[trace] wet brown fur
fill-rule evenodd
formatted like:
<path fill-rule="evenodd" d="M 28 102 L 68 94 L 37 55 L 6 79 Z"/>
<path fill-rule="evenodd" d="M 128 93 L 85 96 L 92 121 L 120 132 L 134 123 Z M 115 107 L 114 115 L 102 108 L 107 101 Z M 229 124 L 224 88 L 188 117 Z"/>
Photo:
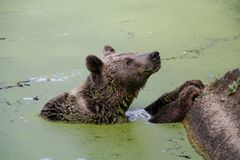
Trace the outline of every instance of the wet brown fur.
<path fill-rule="evenodd" d="M 229 94 L 229 87 L 240 78 L 240 67 L 228 72 L 223 76 L 215 81 L 215 83 L 205 87 L 202 95 L 196 100 L 184 119 L 184 125 L 187 130 L 188 136 L 191 142 L 197 151 L 207 159 L 220 160 L 238 160 L 240 156 L 240 122 L 239 124 L 240 116 L 240 86 L 237 87 L 234 93 Z"/>
<path fill-rule="evenodd" d="M 141 88 L 143 88 L 147 80 L 151 74 L 159 70 L 160 66 L 160 60 L 159 53 L 155 52 L 152 54 L 147 54 L 142 57 L 138 56 L 134 53 L 127 53 L 117 54 L 111 46 L 104 46 L 104 56 L 102 60 L 93 55 L 89 55 L 86 59 L 86 66 L 91 73 L 83 85 L 77 87 L 68 93 L 64 93 L 52 99 L 45 104 L 40 114 L 43 117 L 49 120 L 58 121 L 81 122 L 85 123 L 106 124 L 127 122 L 127 117 L 126 119 L 125 114 L 133 100 L 138 94 Z"/>
<path fill-rule="evenodd" d="M 152 115 L 151 120 L 150 118 L 149 122 L 156 123 L 164 123 L 179 122 L 183 120 L 187 112 L 190 108 L 192 105 L 195 98 L 201 93 L 204 86 L 202 82 L 198 80 L 190 80 L 192 81 L 187 81 L 182 85 L 178 88 L 171 92 L 167 93 L 163 95 L 157 100 L 145 108 L 145 109 L 148 113 Z"/>

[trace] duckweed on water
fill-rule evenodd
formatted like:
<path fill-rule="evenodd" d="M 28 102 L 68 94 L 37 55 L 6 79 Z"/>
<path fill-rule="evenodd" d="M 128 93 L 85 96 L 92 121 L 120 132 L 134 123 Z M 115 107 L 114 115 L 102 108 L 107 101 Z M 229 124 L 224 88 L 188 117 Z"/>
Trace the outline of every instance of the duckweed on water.
<path fill-rule="evenodd" d="M 173 89 L 187 80 L 194 79 L 200 79 L 206 83 L 209 81 L 209 73 L 218 76 L 223 74 L 228 70 L 239 67 L 240 36 L 239 29 L 240 24 L 239 17 L 239 0 L 182 0 L 162 1 L 150 0 L 146 1 L 132 0 L 113 1 L 109 0 L 78 1 L 74 0 L 45 0 L 37 1 L 21 0 L 15 1 L 1 0 L 0 11 L 0 87 L 13 86 L 18 86 L 17 82 L 24 80 L 31 80 L 27 83 L 19 83 L 24 87 L 14 87 L 7 89 L 0 89 L 0 159 L 15 160 L 16 158 L 27 160 L 38 160 L 42 159 L 49 160 L 102 160 L 127 160 L 131 159 L 148 160 L 185 160 L 190 158 L 196 160 L 202 159 L 189 144 L 185 130 L 181 123 L 156 125 L 148 123 L 143 114 L 139 113 L 140 118 L 128 123 L 119 125 L 102 126 L 79 124 L 51 123 L 42 119 L 38 116 L 44 104 L 51 98 L 63 92 L 70 90 L 84 81 L 89 73 L 85 66 L 85 59 L 87 55 L 94 54 L 100 57 L 102 53 L 98 52 L 103 46 L 108 44 L 113 46 L 119 51 L 136 51 L 143 52 L 155 50 L 160 52 L 162 60 L 162 67 L 160 71 L 150 77 L 145 87 L 131 106 L 131 110 L 144 108 L 164 93 Z M 24 96 L 31 99 L 36 96 L 40 99 L 36 101 L 30 100 L 23 100 Z"/>

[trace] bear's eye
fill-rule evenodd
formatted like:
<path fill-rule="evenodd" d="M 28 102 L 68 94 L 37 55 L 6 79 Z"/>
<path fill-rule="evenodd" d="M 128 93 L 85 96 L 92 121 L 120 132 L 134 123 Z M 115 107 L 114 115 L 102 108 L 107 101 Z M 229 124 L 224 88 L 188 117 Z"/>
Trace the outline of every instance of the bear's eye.
<path fill-rule="evenodd" d="M 134 60 L 130 58 L 126 58 L 126 65 L 128 65 L 128 66 L 133 64 Z"/>

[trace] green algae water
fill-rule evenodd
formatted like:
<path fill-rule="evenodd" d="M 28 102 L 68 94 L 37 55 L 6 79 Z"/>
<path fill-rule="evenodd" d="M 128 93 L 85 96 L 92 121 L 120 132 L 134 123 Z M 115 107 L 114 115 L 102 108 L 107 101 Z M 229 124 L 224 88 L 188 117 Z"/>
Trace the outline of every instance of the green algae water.
<path fill-rule="evenodd" d="M 135 51 L 142 52 L 158 50 L 161 54 L 162 60 L 162 67 L 160 71 L 150 77 L 147 84 L 138 97 L 130 107 L 131 110 L 145 107 L 156 99 L 162 94 L 173 89 L 189 79 L 201 79 L 204 83 L 208 83 L 216 77 L 221 76 L 227 71 L 240 66 L 240 0 L 229 1 L 225 0 L 178 0 L 164 1 L 150 0 L 146 1 L 132 0 L 124 0 L 120 1 L 114 0 L 67 0 L 43 0 L 39 1 L 23 0 L 14 1 L 0 0 L 0 89 L 0 129 L 0 159 L 9 160 L 23 159 L 28 160 L 127 160 L 135 159 L 142 160 L 180 160 L 189 159 L 198 160 L 202 159 L 189 144 L 184 127 L 181 123 L 171 124 L 151 124 L 142 118 L 125 124 L 111 125 L 99 125 L 54 123 L 43 120 L 38 115 L 43 106 L 50 98 L 65 91 L 69 91 L 75 86 L 84 82 L 88 74 L 85 64 L 85 57 L 90 54 L 94 54 L 100 57 L 102 48 L 106 44 L 112 45 L 118 52 Z"/>

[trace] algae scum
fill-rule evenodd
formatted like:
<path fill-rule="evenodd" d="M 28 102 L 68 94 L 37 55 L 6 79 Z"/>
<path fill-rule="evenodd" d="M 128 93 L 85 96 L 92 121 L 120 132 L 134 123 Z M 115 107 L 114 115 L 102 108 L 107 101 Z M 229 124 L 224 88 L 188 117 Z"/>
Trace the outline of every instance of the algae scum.
<path fill-rule="evenodd" d="M 229 1 L 225 0 L 182 0 L 163 1 L 151 0 L 147 1 L 127 0 L 118 1 L 84 0 L 80 1 L 74 0 L 63 1 L 55 0 L 50 1 L 46 0 L 38 1 L 20 0 L 16 1 L 0 0 L 0 117 L 0 159 L 15 160 L 15 159 L 34 160 L 109 160 L 116 159 L 123 160 L 136 159 L 143 160 L 202 159 L 190 145 L 182 124 L 150 124 L 144 119 L 138 119 L 127 124 L 113 125 L 99 125 L 52 123 L 41 119 L 38 115 L 44 103 L 54 96 L 71 89 L 86 79 L 88 72 L 85 66 L 85 56 L 95 53 L 98 57 L 103 46 L 109 44 L 119 51 L 137 51 L 142 52 L 158 50 L 161 54 L 162 60 L 162 69 L 151 77 L 145 87 L 129 109 L 143 108 L 164 93 L 175 88 L 188 79 L 201 79 L 206 83 L 234 68 L 239 67 L 240 61 L 240 0 Z"/>

